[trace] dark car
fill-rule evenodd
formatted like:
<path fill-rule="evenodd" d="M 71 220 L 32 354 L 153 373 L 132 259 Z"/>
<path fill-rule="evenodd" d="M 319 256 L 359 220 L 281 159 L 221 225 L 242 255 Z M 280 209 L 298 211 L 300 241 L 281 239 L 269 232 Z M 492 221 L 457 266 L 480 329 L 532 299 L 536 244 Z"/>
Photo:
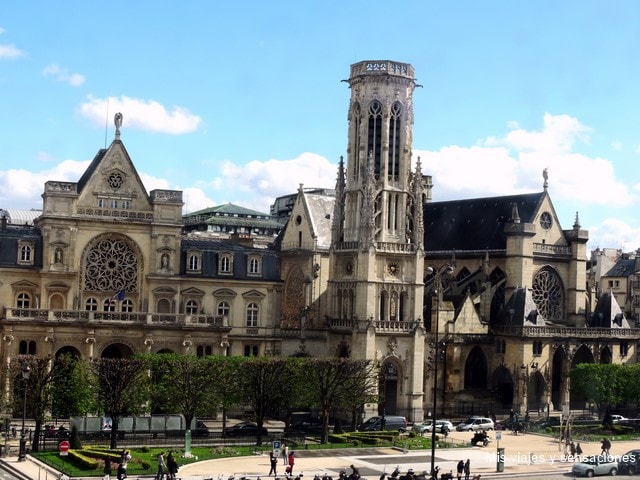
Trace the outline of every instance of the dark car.
<path fill-rule="evenodd" d="M 262 436 L 267 436 L 268 432 L 266 428 L 259 428 L 257 424 L 252 422 L 242 422 L 227 428 L 223 431 L 225 436 L 258 436 L 259 434 Z"/>
<path fill-rule="evenodd" d="M 618 472 L 624 474 L 635 475 L 636 473 L 640 473 L 640 449 L 639 449 L 629 451 L 623 455 L 618 459 Z"/>

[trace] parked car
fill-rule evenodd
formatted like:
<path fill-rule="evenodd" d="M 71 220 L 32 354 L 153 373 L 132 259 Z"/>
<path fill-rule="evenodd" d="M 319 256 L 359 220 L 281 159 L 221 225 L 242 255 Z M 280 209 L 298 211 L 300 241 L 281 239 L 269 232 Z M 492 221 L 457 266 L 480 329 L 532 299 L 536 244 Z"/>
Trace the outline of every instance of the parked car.
<path fill-rule="evenodd" d="M 408 426 L 406 418 L 402 416 L 395 416 L 387 415 L 385 416 L 375 416 L 370 418 L 362 424 L 359 431 L 376 431 L 380 430 L 405 432 L 407 430 Z"/>
<path fill-rule="evenodd" d="M 262 436 L 267 436 L 268 432 L 266 428 L 259 428 L 257 424 L 252 422 L 242 422 L 230 427 L 227 427 L 224 431 L 224 436 L 258 436 L 259 433 Z"/>
<path fill-rule="evenodd" d="M 635 475 L 636 473 L 640 473 L 640 449 L 629 451 L 620 457 L 618 457 L 618 472 L 624 474 Z"/>
<path fill-rule="evenodd" d="M 495 426 L 493 421 L 489 418 L 483 417 L 471 417 L 457 425 L 456 430 L 459 431 L 464 431 L 487 430 L 494 430 Z"/>
<path fill-rule="evenodd" d="M 611 419 L 612 423 L 616 424 L 617 423 L 623 422 L 629 419 L 621 415 L 611 415 Z"/>
<path fill-rule="evenodd" d="M 432 431 L 432 420 L 425 420 L 424 422 L 416 424 L 413 426 L 412 430 L 417 433 L 422 434 Z M 444 428 L 449 432 L 453 430 L 453 424 L 448 420 L 436 420 L 436 433 L 442 433 Z"/>
<path fill-rule="evenodd" d="M 618 463 L 614 456 L 600 455 L 585 458 L 583 461 L 574 464 L 572 470 L 573 475 L 578 476 L 592 477 L 599 475 L 616 475 L 618 471 Z"/>

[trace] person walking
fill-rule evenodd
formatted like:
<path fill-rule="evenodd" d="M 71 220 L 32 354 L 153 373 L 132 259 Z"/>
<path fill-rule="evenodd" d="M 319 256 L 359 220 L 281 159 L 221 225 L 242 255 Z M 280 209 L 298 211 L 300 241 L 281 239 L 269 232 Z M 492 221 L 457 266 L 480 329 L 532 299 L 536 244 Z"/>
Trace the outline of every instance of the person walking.
<path fill-rule="evenodd" d="M 610 454 L 611 444 L 610 440 L 604 437 L 601 443 L 601 447 L 602 451 L 601 450 L 601 455 L 608 455 Z"/>
<path fill-rule="evenodd" d="M 157 457 L 157 473 L 155 479 L 156 480 L 163 480 L 164 475 L 166 470 L 166 466 L 164 454 L 164 451 L 161 451 Z"/>
<path fill-rule="evenodd" d="M 270 470 L 268 475 L 269 477 L 273 473 L 274 476 L 277 476 L 277 469 L 278 459 L 276 455 L 273 450 L 270 453 Z"/>
<path fill-rule="evenodd" d="M 464 470 L 464 460 L 460 460 L 457 465 L 457 480 L 461 480 Z"/>
<path fill-rule="evenodd" d="M 470 474 L 470 459 L 467 459 L 464 465 L 464 468 L 465 480 L 469 480 Z"/>
<path fill-rule="evenodd" d="M 576 445 L 576 452 L 577 460 L 580 462 L 583 451 L 581 447 L 580 442 L 577 442 Z"/>
<path fill-rule="evenodd" d="M 288 461 L 289 461 L 288 457 L 289 457 L 288 447 L 287 445 L 283 443 L 282 446 L 282 453 L 283 463 L 285 466 L 288 465 Z"/>
<path fill-rule="evenodd" d="M 128 463 L 131 459 L 131 456 L 128 450 L 122 450 L 120 459 L 120 463 L 118 464 L 117 473 L 117 480 L 124 480 L 127 476 L 127 467 Z"/>
<path fill-rule="evenodd" d="M 179 469 L 178 463 L 177 462 L 172 452 L 170 451 L 167 458 L 167 468 L 169 480 L 176 480 L 177 473 Z"/>
<path fill-rule="evenodd" d="M 293 451 L 290 452 L 288 459 L 288 466 L 286 470 L 289 475 L 292 475 L 293 473 L 293 469 L 295 462 L 295 452 Z"/>

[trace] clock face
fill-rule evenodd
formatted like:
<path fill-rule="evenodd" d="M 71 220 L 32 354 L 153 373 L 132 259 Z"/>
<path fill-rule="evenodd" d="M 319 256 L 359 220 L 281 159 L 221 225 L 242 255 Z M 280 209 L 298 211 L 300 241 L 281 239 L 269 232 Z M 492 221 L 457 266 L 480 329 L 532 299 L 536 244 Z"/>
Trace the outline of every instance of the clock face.
<path fill-rule="evenodd" d="M 396 275 L 398 270 L 398 266 L 397 263 L 392 263 L 394 262 L 390 263 L 389 262 L 387 269 L 390 275 Z"/>
<path fill-rule="evenodd" d="M 550 213 L 548 212 L 544 212 L 540 217 L 540 224 L 542 228 L 546 230 L 550 229 L 553 223 L 552 217 Z"/>
<path fill-rule="evenodd" d="M 351 262 L 347 262 L 345 265 L 345 271 L 347 274 L 351 274 L 353 269 L 352 264 Z"/>

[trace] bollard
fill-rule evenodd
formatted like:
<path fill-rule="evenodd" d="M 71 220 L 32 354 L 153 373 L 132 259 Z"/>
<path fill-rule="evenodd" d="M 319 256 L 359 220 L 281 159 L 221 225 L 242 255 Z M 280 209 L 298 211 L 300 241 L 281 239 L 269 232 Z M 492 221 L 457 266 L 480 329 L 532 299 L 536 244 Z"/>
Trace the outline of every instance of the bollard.
<path fill-rule="evenodd" d="M 497 450 L 497 460 L 496 471 L 499 472 L 503 472 L 504 470 L 504 464 L 505 448 L 498 447 Z"/>

